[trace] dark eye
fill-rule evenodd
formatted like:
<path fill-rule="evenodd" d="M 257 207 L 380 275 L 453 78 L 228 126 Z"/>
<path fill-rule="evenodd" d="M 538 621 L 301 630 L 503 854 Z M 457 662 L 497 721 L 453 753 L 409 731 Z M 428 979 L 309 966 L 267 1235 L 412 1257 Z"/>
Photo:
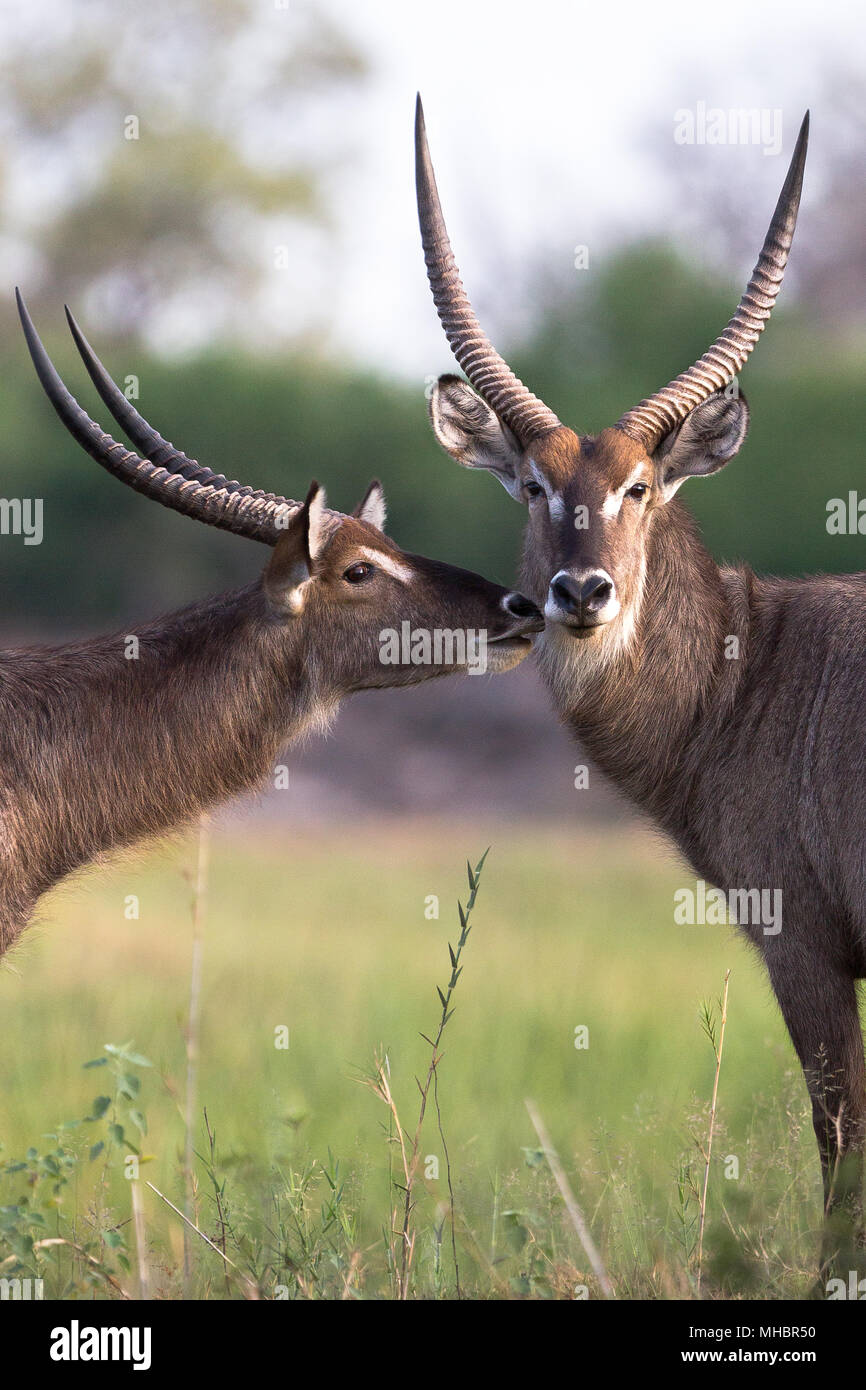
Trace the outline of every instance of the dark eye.
<path fill-rule="evenodd" d="M 649 490 L 648 485 L 644 483 L 637 483 L 627 490 L 626 495 L 633 498 L 640 499 L 644 497 Z"/>
<path fill-rule="evenodd" d="M 530 498 L 535 498 L 541 496 L 544 490 L 538 482 L 532 479 L 528 479 L 524 481 L 523 486 L 526 493 Z"/>
<path fill-rule="evenodd" d="M 344 580 L 351 584 L 357 584 L 369 579 L 375 571 L 375 567 L 371 564 L 364 562 L 356 562 L 347 568 L 343 576 Z"/>

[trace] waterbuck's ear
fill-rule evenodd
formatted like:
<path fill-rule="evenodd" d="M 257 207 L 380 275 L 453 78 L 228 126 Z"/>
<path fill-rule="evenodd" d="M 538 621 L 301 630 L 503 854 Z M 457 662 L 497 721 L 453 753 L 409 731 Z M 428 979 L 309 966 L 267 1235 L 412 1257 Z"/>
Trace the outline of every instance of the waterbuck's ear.
<path fill-rule="evenodd" d="M 384 531 L 386 520 L 386 503 L 383 489 L 381 483 L 375 479 L 370 485 L 362 500 L 351 514 L 358 519 L 374 526 L 380 531 Z"/>
<path fill-rule="evenodd" d="M 654 456 L 661 489 L 667 502 L 687 477 L 709 475 L 719 470 L 737 453 L 745 438 L 749 423 L 749 410 L 744 396 L 718 393 L 693 409 L 680 426 L 662 441 Z"/>
<path fill-rule="evenodd" d="M 277 542 L 264 572 L 263 583 L 264 592 L 269 605 L 275 612 L 283 616 L 296 616 L 302 611 L 308 586 L 326 538 L 324 526 L 325 491 L 314 481 L 301 508 L 290 516 L 284 533 Z"/>
<path fill-rule="evenodd" d="M 435 436 L 442 447 L 463 466 L 470 468 L 482 468 L 492 472 L 513 497 L 519 498 L 520 487 L 519 470 L 522 454 L 520 446 L 511 431 L 479 395 L 462 379 L 453 375 L 445 375 L 439 378 L 429 398 L 429 412 Z"/>

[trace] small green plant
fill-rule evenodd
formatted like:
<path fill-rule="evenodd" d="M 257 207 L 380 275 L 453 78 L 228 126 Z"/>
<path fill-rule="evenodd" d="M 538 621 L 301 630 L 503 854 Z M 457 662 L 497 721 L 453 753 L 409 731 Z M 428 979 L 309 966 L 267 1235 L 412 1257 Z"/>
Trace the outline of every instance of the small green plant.
<path fill-rule="evenodd" d="M 120 1281 L 131 1269 L 121 1223 L 115 1220 L 107 1205 L 108 1178 L 119 1149 L 139 1162 L 146 1161 L 126 1130 L 132 1128 L 138 1141 L 148 1130 L 140 1099 L 141 1081 L 138 1070 L 152 1065 L 147 1058 L 131 1050 L 132 1045 L 105 1044 L 105 1055 L 84 1064 L 86 1069 L 107 1067 L 112 1080 L 110 1091 L 96 1096 L 86 1117 L 65 1122 L 43 1137 L 50 1142 L 41 1149 L 31 1146 L 22 1158 L 0 1161 L 0 1191 L 5 1199 L 0 1207 L 0 1276 L 36 1279 L 49 1286 L 51 1296 L 63 1298 L 103 1292 L 128 1297 Z M 104 1161 L 98 1200 L 82 1233 L 81 1215 L 66 1210 L 67 1190 L 74 1189 L 87 1167 L 102 1156 Z"/>
<path fill-rule="evenodd" d="M 696 1184 L 692 1170 L 693 1158 L 690 1154 L 681 1158 L 678 1166 L 676 1182 L 676 1239 L 682 1248 L 687 1266 L 690 1262 L 695 1248 L 698 1213 L 694 1208 L 700 1201 L 700 1192 Z"/>

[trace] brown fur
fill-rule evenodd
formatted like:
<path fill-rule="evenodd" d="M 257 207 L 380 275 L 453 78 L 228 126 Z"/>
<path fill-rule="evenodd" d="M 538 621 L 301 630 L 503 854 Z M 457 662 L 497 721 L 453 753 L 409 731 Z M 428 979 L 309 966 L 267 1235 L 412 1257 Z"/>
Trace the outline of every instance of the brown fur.
<path fill-rule="evenodd" d="M 379 659 L 379 632 L 408 620 L 413 628 L 485 630 L 494 646 L 487 650 L 491 669 L 506 669 L 530 650 L 526 635 L 542 626 L 538 614 L 519 617 L 503 608 L 506 590 L 466 571 L 405 553 L 368 522 L 348 517 L 324 540 L 307 581 L 300 577 L 306 542 L 297 519 L 274 549 L 262 581 L 137 628 L 139 658 L 125 659 L 126 633 L 72 645 L 0 651 L 0 955 L 16 941 L 42 892 L 101 853 L 159 834 L 261 783 L 272 770 L 281 748 L 308 729 L 325 725 L 343 696 L 364 689 L 413 684 L 460 668 L 453 666 L 384 666 Z M 343 579 L 347 568 L 363 557 L 361 547 L 412 571 L 405 585 L 381 567 L 364 584 L 350 585 Z M 283 610 L 278 599 L 291 590 L 301 607 Z"/>
<path fill-rule="evenodd" d="M 618 428 L 584 439 L 561 427 L 511 452 L 505 469 L 500 446 L 494 471 L 511 493 L 529 502 L 523 564 L 523 587 L 547 612 L 548 624 L 536 647 L 540 669 L 562 719 L 608 777 L 675 842 L 696 875 L 721 890 L 779 889 L 782 894 L 782 930 L 765 935 L 761 924 L 745 923 L 742 929 L 761 952 L 809 1087 L 823 1171 L 828 1222 L 825 1261 L 860 1236 L 863 1153 L 866 1142 L 866 1074 L 855 983 L 866 975 L 866 679 L 866 575 L 787 580 L 757 579 L 748 568 L 719 568 L 701 543 L 695 523 L 673 493 L 685 477 L 716 471 L 740 445 L 749 417 L 744 400 L 714 397 L 696 409 L 652 456 Z M 622 607 L 613 620 L 593 628 L 557 608 L 549 588 L 556 574 L 599 569 L 611 574 Z M 449 409 L 449 436 L 439 438 L 452 453 L 463 387 L 443 377 L 434 422 Z M 646 496 L 611 502 L 611 495 L 631 478 L 647 485 Z M 589 526 L 575 529 L 575 507 L 586 506 Z M 486 466 L 482 451 L 463 445 L 474 466 Z M 528 496 L 541 475 L 547 494 Z M 740 643 L 735 659 L 727 659 L 731 637 Z"/>

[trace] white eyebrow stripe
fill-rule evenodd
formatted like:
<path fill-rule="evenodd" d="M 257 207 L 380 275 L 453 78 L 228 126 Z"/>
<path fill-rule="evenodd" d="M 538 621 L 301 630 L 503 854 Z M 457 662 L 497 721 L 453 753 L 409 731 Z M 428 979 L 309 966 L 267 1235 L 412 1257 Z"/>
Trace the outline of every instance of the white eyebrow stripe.
<path fill-rule="evenodd" d="M 365 547 L 359 547 L 359 553 L 367 560 L 390 574 L 400 582 L 406 584 L 410 582 L 414 576 L 414 571 L 408 566 L 401 564 L 392 557 L 381 551 Z"/>
<path fill-rule="evenodd" d="M 617 516 L 620 510 L 625 494 L 636 482 L 644 480 L 642 476 L 645 470 L 645 463 L 639 463 L 618 490 L 608 495 L 600 511 L 601 516 L 611 518 Z"/>
<path fill-rule="evenodd" d="M 544 490 L 549 501 L 553 495 L 551 485 L 537 465 L 534 460 L 530 458 L 529 463 L 530 468 L 536 481 Z"/>
<path fill-rule="evenodd" d="M 623 492 L 626 491 L 638 481 L 645 481 L 642 477 L 645 470 L 645 464 L 642 462 L 636 466 L 636 467 L 623 485 Z"/>

